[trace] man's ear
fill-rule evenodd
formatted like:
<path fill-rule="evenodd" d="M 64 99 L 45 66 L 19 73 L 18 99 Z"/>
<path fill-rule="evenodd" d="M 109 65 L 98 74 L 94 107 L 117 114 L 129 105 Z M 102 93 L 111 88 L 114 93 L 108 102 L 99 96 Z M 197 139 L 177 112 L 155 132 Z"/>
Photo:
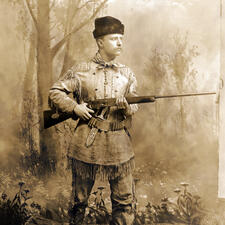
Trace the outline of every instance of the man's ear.
<path fill-rule="evenodd" d="M 96 41 L 99 48 L 102 48 L 103 46 L 103 39 L 102 38 L 98 38 Z"/>

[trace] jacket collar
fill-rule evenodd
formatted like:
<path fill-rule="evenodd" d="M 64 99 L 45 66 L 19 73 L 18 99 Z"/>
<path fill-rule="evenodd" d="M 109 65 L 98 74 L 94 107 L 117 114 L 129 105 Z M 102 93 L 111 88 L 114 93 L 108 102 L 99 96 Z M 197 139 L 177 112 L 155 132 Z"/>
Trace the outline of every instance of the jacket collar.
<path fill-rule="evenodd" d="M 109 62 L 105 62 L 102 58 L 99 52 L 97 52 L 95 56 L 92 60 L 94 63 L 98 64 L 97 67 L 99 69 L 110 68 L 115 69 L 115 70 L 119 68 L 123 67 L 125 66 L 119 63 L 114 60 Z"/>

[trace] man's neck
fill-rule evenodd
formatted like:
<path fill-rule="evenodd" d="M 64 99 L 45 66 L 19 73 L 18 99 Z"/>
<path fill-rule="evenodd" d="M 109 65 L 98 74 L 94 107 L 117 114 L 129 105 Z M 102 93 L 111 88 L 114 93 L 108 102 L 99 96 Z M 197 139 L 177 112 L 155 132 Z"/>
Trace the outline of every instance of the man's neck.
<path fill-rule="evenodd" d="M 112 61 L 117 57 L 113 56 L 109 56 L 105 54 L 106 53 L 100 50 L 99 53 L 101 56 L 101 57 L 104 61 L 105 62 L 110 62 Z"/>

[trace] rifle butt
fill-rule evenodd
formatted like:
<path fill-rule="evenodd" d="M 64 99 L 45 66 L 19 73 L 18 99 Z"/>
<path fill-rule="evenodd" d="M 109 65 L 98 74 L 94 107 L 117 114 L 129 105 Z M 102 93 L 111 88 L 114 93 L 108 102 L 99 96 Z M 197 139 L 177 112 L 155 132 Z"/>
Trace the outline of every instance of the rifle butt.
<path fill-rule="evenodd" d="M 44 122 L 44 129 L 46 129 L 58 124 L 59 123 L 60 123 L 70 118 L 73 118 L 73 117 L 74 116 L 69 114 L 63 113 L 56 113 L 56 111 L 52 110 L 46 110 L 43 112 Z M 78 119 L 76 118 L 74 118 L 74 119 Z"/>

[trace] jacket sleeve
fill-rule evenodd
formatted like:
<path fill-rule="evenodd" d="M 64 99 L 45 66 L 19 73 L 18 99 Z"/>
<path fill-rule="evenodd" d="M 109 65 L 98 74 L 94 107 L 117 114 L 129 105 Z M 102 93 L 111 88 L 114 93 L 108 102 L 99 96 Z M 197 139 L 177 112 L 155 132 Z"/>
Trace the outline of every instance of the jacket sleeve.
<path fill-rule="evenodd" d="M 136 92 L 137 86 L 137 81 L 134 73 L 130 70 L 129 71 L 129 81 L 128 85 L 127 94 L 125 95 L 130 96 L 137 96 L 137 90 Z M 127 115 L 133 115 L 138 109 L 138 105 L 136 104 L 130 104 L 130 110 L 131 111 L 127 112 Z"/>
<path fill-rule="evenodd" d="M 68 96 L 71 93 L 75 93 L 76 97 L 80 95 L 81 83 L 79 77 L 75 75 L 75 73 L 71 70 L 69 70 L 63 77 L 63 79 L 58 80 L 51 88 L 49 92 L 49 99 L 52 105 L 57 108 L 64 112 L 71 114 L 72 113 L 76 105 L 78 104 L 76 100 Z"/>

